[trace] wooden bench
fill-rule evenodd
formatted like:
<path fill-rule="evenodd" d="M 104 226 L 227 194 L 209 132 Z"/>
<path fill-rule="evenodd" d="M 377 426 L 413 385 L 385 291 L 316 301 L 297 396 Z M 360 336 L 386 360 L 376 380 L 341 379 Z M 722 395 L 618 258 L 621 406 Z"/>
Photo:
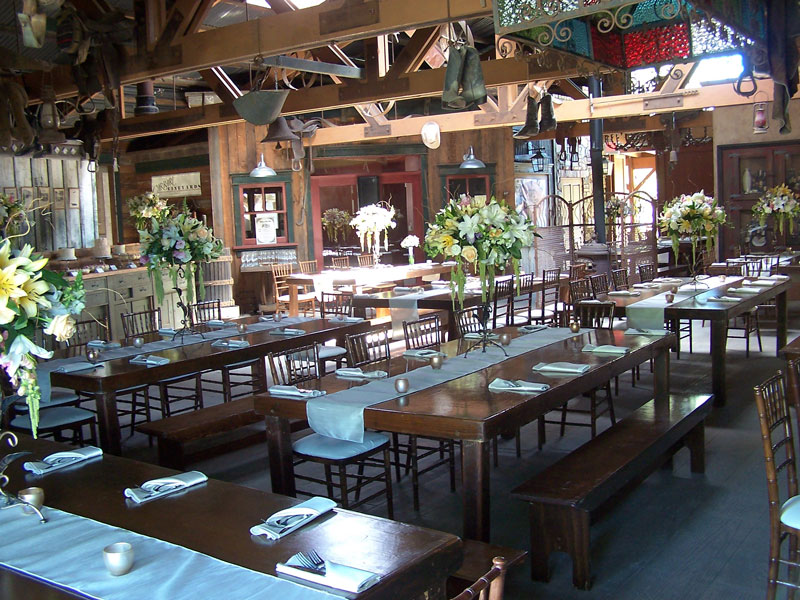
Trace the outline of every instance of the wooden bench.
<path fill-rule="evenodd" d="M 522 562 L 527 554 L 525 550 L 520 550 L 468 539 L 462 540 L 463 560 L 461 567 L 447 579 L 447 597 L 452 598 L 469 586 L 473 584 L 491 568 L 494 557 L 503 557 L 506 561 L 506 570 Z"/>
<path fill-rule="evenodd" d="M 263 416 L 255 413 L 252 398 L 248 397 L 139 425 L 135 428 L 140 432 L 156 438 L 158 445 L 158 461 L 161 466 L 177 469 L 184 469 L 189 459 L 194 461 L 220 454 L 223 451 L 230 451 L 266 441 L 265 428 L 234 439 L 225 439 L 224 444 L 208 445 L 191 453 L 187 453 L 186 444 L 215 437 L 251 425 L 264 422 Z M 298 421 L 292 424 L 292 430 L 296 431 L 307 427 L 306 421 Z"/>
<path fill-rule="evenodd" d="M 685 444 L 691 452 L 691 472 L 704 473 L 704 420 L 711 410 L 713 396 L 672 394 L 666 401 L 651 400 L 630 415 L 514 490 L 512 494 L 530 503 L 531 557 L 531 573 L 533 580 L 549 580 L 548 556 L 555 551 L 563 551 L 571 556 L 573 563 L 573 582 L 576 587 L 588 590 L 591 586 L 590 553 L 590 524 L 624 494 L 665 463 L 671 467 L 672 455 Z"/>

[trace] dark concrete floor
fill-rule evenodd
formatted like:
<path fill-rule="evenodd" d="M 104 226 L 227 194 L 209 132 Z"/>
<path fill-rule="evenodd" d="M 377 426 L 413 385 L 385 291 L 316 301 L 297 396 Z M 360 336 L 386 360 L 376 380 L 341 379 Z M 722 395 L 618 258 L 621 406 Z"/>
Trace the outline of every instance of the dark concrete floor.
<path fill-rule="evenodd" d="M 752 388 L 784 365 L 775 355 L 775 332 L 766 324 L 763 330 L 764 353 L 755 350 L 746 360 L 743 340 L 729 340 L 728 377 L 729 405 L 714 410 L 706 424 L 706 475 L 690 474 L 686 449 L 676 455 L 673 471 L 661 470 L 649 477 L 609 514 L 592 527 L 592 567 L 595 578 L 591 591 L 577 591 L 571 584 L 571 561 L 563 554 L 551 556 L 552 580 L 546 584 L 530 581 L 528 562 L 509 573 L 506 599 L 700 600 L 762 598 L 765 591 L 769 533 L 765 471 Z M 537 450 L 536 424 L 522 428 L 522 458 L 515 457 L 513 440 L 500 442 L 500 465 L 491 472 L 492 542 L 517 548 L 529 548 L 526 505 L 510 496 L 510 490 L 589 439 L 587 428 L 573 427 L 560 439 L 557 426 L 548 426 L 548 440 L 542 452 Z M 421 511 L 412 509 L 410 477 L 404 477 L 395 487 L 395 519 L 456 534 L 461 532 L 460 486 L 451 494 L 446 470 L 440 469 L 421 477 Z M 215 478 L 264 490 L 270 490 L 266 448 L 253 447 L 191 465 Z M 671 386 L 673 391 L 710 392 L 709 328 L 694 325 L 694 353 L 683 352 L 680 360 L 672 359 Z M 649 399 L 653 378 L 644 364 L 637 387 L 631 387 L 629 374 L 620 380 L 620 395 L 614 399 L 618 417 L 623 417 Z M 138 433 L 126 443 L 127 455 L 145 460 L 155 460 L 155 453 Z M 377 500 L 362 509 L 370 514 L 386 516 L 385 502 Z M 790 341 L 800 332 L 791 328 Z"/>

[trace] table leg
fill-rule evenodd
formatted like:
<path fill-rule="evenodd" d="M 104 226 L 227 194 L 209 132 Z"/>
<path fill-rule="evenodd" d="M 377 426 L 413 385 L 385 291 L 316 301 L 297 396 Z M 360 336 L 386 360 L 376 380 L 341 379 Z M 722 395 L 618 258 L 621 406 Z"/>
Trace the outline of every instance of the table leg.
<path fill-rule="evenodd" d="M 265 416 L 272 492 L 289 496 L 296 496 L 294 474 L 292 460 L 292 451 L 289 419 L 274 416 Z"/>
<path fill-rule="evenodd" d="M 727 320 L 721 319 L 711 319 L 711 347 L 712 369 L 712 391 L 714 395 L 714 406 L 724 406 L 726 402 L 726 356 L 727 334 L 728 325 Z"/>
<path fill-rule="evenodd" d="M 296 284 L 288 283 L 289 291 L 289 316 L 299 316 L 298 290 L 298 286 Z"/>
<path fill-rule="evenodd" d="M 670 359 L 670 349 L 662 349 L 654 358 L 654 398 L 657 400 L 668 400 L 670 392 L 670 377 L 669 373 Z"/>
<path fill-rule="evenodd" d="M 776 339 L 777 343 L 777 347 L 776 351 L 780 351 L 787 343 L 788 311 L 787 292 L 781 292 L 776 298 L 777 324 L 776 322 L 777 335 Z"/>
<path fill-rule="evenodd" d="M 99 434 L 100 446 L 104 452 L 115 455 L 121 455 L 121 435 L 119 421 L 117 412 L 115 392 L 96 392 L 94 396 L 99 427 Z"/>
<path fill-rule="evenodd" d="M 465 538 L 486 542 L 490 540 L 490 514 L 489 497 L 490 483 L 488 443 L 483 441 L 462 441 L 462 476 L 463 498 L 463 534 Z"/>

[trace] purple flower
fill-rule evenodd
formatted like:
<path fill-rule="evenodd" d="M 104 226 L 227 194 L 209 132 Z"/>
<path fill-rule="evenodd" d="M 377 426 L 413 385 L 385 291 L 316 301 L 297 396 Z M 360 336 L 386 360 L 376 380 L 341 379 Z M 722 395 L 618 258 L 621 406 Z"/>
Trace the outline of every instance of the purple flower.
<path fill-rule="evenodd" d="M 176 260 L 180 260 L 182 262 L 187 262 L 187 256 L 185 252 L 181 250 L 177 250 L 173 252 L 173 256 Z"/>
<path fill-rule="evenodd" d="M 175 244 L 175 248 L 178 250 L 182 250 L 185 246 L 186 245 L 185 240 L 181 239 L 179 239 Z"/>
<path fill-rule="evenodd" d="M 150 257 L 147 255 L 142 255 L 139 260 L 141 264 L 145 265 L 149 263 Z"/>
<path fill-rule="evenodd" d="M 475 235 L 475 240 L 477 240 L 482 239 L 483 235 L 482 233 L 476 232 Z"/>

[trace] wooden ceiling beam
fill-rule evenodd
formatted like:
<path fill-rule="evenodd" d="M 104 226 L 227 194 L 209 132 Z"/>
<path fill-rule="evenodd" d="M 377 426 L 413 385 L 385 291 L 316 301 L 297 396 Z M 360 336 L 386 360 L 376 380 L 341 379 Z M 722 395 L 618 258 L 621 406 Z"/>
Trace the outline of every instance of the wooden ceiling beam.
<path fill-rule="evenodd" d="M 389 70 L 387 76 L 395 78 L 411 72 L 417 71 L 425 60 L 426 55 L 440 37 L 440 26 L 434 26 L 418 29 L 416 30 L 406 45 L 397 57 L 396 57 Z"/>
<path fill-rule="evenodd" d="M 206 69 L 199 71 L 204 80 L 223 103 L 231 103 L 237 98 L 242 96 L 242 92 L 221 67 L 213 67 L 210 69 Z"/>

